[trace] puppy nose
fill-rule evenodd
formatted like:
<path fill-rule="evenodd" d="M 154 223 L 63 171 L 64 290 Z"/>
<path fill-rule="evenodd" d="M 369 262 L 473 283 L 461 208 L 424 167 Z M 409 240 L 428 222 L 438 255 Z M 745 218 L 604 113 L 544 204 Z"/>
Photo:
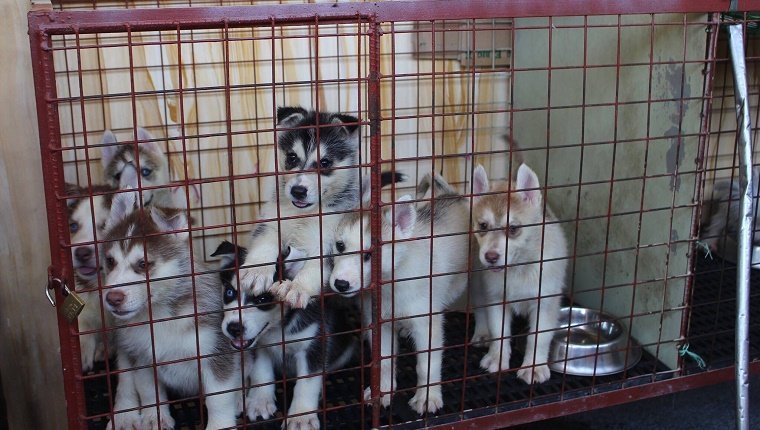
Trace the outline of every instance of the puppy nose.
<path fill-rule="evenodd" d="M 335 288 L 340 292 L 345 292 L 349 290 L 350 286 L 349 282 L 341 279 L 336 279 L 334 282 Z"/>
<path fill-rule="evenodd" d="M 227 324 L 227 331 L 229 335 L 235 338 L 239 337 L 242 331 L 242 327 L 240 323 L 238 322 L 231 322 Z"/>
<path fill-rule="evenodd" d="M 75 256 L 77 260 L 81 262 L 85 262 L 89 260 L 91 257 L 93 253 L 91 248 L 86 246 L 84 246 L 76 248 L 75 252 Z"/>
<path fill-rule="evenodd" d="M 301 199 L 301 200 L 306 198 L 308 192 L 307 188 L 303 186 L 297 185 L 298 186 L 293 186 L 291 189 L 291 194 L 294 198 Z"/>
<path fill-rule="evenodd" d="M 125 294 L 119 291 L 111 291 L 106 294 L 106 301 L 111 305 L 115 307 L 120 306 L 124 302 L 125 298 Z"/>
<path fill-rule="evenodd" d="M 494 251 L 488 251 L 485 255 L 485 257 L 486 261 L 492 264 L 496 263 L 499 260 L 500 254 Z"/>

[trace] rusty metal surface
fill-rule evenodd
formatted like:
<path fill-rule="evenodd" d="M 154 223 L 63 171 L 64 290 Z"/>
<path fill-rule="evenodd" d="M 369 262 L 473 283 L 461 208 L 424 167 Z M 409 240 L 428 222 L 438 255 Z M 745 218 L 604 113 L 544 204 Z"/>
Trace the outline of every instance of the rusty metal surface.
<path fill-rule="evenodd" d="M 532 17 L 555 16 L 670 13 L 696 13 L 729 11 L 729 0 L 678 0 L 662 1 L 652 0 L 612 1 L 565 0 L 552 2 L 521 0 L 505 2 L 482 0 L 463 2 L 454 0 L 399 1 L 399 2 L 262 5 L 243 7 L 172 8 L 170 18 L 164 9 L 103 10 L 60 12 L 31 12 L 30 17 L 30 27 L 38 28 L 50 34 L 72 34 L 76 29 L 83 33 L 89 33 L 132 30 L 141 31 L 179 28 L 184 29 L 217 28 L 223 22 L 230 28 L 275 22 L 279 24 L 298 23 L 319 17 L 321 23 L 342 22 L 375 16 L 378 22 L 449 19 L 472 19 L 498 17 Z M 760 0 L 746 0 L 739 5 L 738 11 L 760 10 Z"/>

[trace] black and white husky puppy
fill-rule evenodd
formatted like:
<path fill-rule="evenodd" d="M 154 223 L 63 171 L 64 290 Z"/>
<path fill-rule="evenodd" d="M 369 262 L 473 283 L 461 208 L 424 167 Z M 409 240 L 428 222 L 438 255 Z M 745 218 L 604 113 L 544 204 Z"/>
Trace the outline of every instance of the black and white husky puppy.
<path fill-rule="evenodd" d="M 280 107 L 277 111 L 277 148 L 278 172 L 283 172 L 277 179 L 277 184 L 271 191 L 269 200 L 260 213 L 259 220 L 276 220 L 257 224 L 253 232 L 248 254 L 240 274 L 241 286 L 247 296 L 259 296 L 269 290 L 294 307 L 305 308 L 312 297 L 319 295 L 323 284 L 329 276 L 329 267 L 323 267 L 320 255 L 331 254 L 332 232 L 341 212 L 358 207 L 360 194 L 360 171 L 359 166 L 360 127 L 358 118 L 340 113 L 308 111 L 300 107 Z M 302 251 L 308 258 L 293 279 L 273 283 L 275 263 L 281 251 L 289 247 Z M 313 215 L 309 217 L 291 219 L 287 217 Z"/>
<path fill-rule="evenodd" d="M 202 391 L 208 411 L 207 429 L 229 428 L 236 425 L 236 407 L 240 402 L 242 379 L 240 369 L 241 355 L 234 350 L 219 329 L 222 319 L 222 298 L 219 293 L 222 288 L 219 277 L 200 262 L 191 260 L 187 218 L 184 212 L 152 206 L 144 209 L 135 209 L 137 196 L 135 191 L 114 195 L 102 251 L 105 278 L 104 307 L 113 314 L 116 325 L 128 325 L 115 330 L 118 368 L 126 371 L 120 374 L 114 405 L 114 415 L 108 429 L 170 429 L 175 425 L 167 404 L 166 389 L 170 388 L 182 394 L 193 395 Z M 154 381 L 154 365 L 158 379 Z M 190 276 L 194 272 L 203 274 Z"/>
<path fill-rule="evenodd" d="M 111 205 L 112 194 L 101 194 L 115 191 L 111 186 L 97 185 L 89 189 L 72 184 L 67 184 L 66 189 L 68 197 L 67 204 L 68 209 L 71 251 L 76 285 L 75 289 L 84 301 L 85 306 L 78 317 L 78 328 L 80 332 L 100 330 L 110 325 L 110 312 L 101 313 L 101 301 L 97 290 L 101 272 L 96 253 L 95 240 L 102 240 Z M 105 349 L 102 332 L 79 335 L 82 371 L 87 372 L 92 369 L 96 361 L 102 361 L 106 358 L 104 354 Z M 115 345 L 109 342 L 109 354 L 114 352 Z"/>
<path fill-rule="evenodd" d="M 269 291 L 258 295 L 250 295 L 245 289 L 239 293 L 234 286 L 236 253 L 238 262 L 242 262 L 247 254 L 246 249 L 224 241 L 211 256 L 221 256 L 222 262 L 220 275 L 224 286 L 223 296 L 226 310 L 221 328 L 234 348 L 240 349 L 253 348 L 254 359 L 251 367 L 246 369 L 253 386 L 246 398 L 246 412 L 249 419 L 253 421 L 260 417 L 267 419 L 273 416 L 276 411 L 275 396 L 275 368 L 284 369 L 287 375 L 297 376 L 292 399 L 283 428 L 305 430 L 318 429 L 320 425 L 317 413 L 322 386 L 322 372 L 340 369 L 350 360 L 356 349 L 356 343 L 351 333 L 333 334 L 352 328 L 340 320 L 334 298 L 326 297 L 323 306 L 314 300 L 304 308 L 295 308 L 284 302 L 278 302 Z M 275 277 L 279 279 L 280 271 L 283 279 L 293 279 L 303 269 L 305 253 L 295 248 L 289 248 L 280 256 Z"/>

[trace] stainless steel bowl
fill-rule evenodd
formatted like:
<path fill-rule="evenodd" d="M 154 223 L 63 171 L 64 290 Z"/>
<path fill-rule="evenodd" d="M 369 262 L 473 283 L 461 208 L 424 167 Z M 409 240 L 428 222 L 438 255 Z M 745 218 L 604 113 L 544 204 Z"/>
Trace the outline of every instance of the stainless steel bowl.
<path fill-rule="evenodd" d="M 577 307 L 561 308 L 560 319 L 562 329 L 556 333 L 551 344 L 550 361 L 549 365 L 550 369 L 557 372 L 580 376 L 598 376 L 618 373 L 630 368 L 637 364 L 641 357 L 642 352 L 639 344 L 631 338 L 629 343 L 628 330 L 623 324 L 607 315 L 595 310 Z"/>

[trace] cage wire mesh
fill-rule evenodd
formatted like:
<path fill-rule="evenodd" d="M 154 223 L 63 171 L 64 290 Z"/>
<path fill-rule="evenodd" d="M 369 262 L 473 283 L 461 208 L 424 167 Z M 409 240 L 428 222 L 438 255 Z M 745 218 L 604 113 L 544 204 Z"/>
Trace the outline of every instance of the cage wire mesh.
<path fill-rule="evenodd" d="M 87 303 L 77 329 L 63 320 L 62 358 L 68 375 L 71 423 L 98 430 L 125 412 L 144 416 L 170 414 L 176 428 L 203 428 L 216 396 L 233 393 L 240 398 L 236 413 L 250 410 L 255 387 L 274 386 L 277 413 L 237 417 L 239 428 L 273 427 L 316 418 L 323 428 L 422 427 L 459 424 L 512 414 L 512 423 L 530 421 L 537 407 L 559 416 L 593 394 L 602 405 L 636 386 L 676 386 L 690 374 L 716 379 L 714 371 L 731 365 L 735 266 L 708 245 L 703 226 L 720 210 L 730 211 L 732 198 L 712 191 L 736 169 L 736 124 L 726 51 L 719 14 L 706 12 L 587 15 L 575 10 L 549 17 L 484 9 L 465 16 L 457 9 L 430 17 L 384 2 L 385 16 L 368 6 L 334 12 L 320 4 L 246 9 L 227 9 L 137 10 L 156 3 L 60 3 L 57 9 L 96 9 L 67 15 L 67 25 L 46 14 L 30 18 L 33 49 L 42 59 L 34 75 L 43 98 L 40 122 L 47 165 L 46 187 L 60 270 Z M 225 278 L 234 286 L 243 282 L 235 269 L 221 269 L 217 247 L 224 241 L 248 248 L 252 233 L 264 224 L 275 226 L 278 249 L 289 249 L 282 237 L 309 235 L 319 245 L 303 259 L 317 262 L 314 332 L 301 338 L 320 346 L 309 376 L 321 378 L 313 410 L 290 410 L 309 377 L 286 367 L 264 385 L 247 373 L 268 345 L 257 344 L 247 351 L 203 349 L 202 321 L 214 320 L 220 334 L 223 309 L 203 310 L 198 286 L 213 279 L 221 301 Z M 115 233 L 114 207 L 138 190 L 138 211 L 150 215 L 167 206 L 184 215 L 151 221 L 170 226 L 134 239 L 143 249 L 187 245 L 181 270 L 164 275 L 173 255 L 155 259 L 128 285 L 107 281 L 118 265 L 107 250 L 126 241 Z M 539 257 L 505 264 L 508 272 L 532 265 L 540 269 L 536 294 L 516 301 L 475 302 L 471 292 L 492 273 L 479 259 L 477 236 L 492 230 L 506 237 L 506 253 L 527 247 L 511 237 L 538 231 Z M 531 335 L 572 338 L 573 327 L 552 321 L 553 313 L 539 309 L 560 305 L 601 310 L 609 317 L 591 320 L 590 375 L 574 377 L 561 363 L 545 382 L 525 383 L 525 374 L 537 376 L 553 359 L 531 350 Z M 317 229 L 299 232 L 287 210 L 261 211 L 268 201 L 286 199 L 293 170 L 315 172 L 320 193 L 350 170 L 372 196 L 337 214 L 323 200 L 313 217 Z M 343 166 L 324 165 L 318 152 L 314 165 L 289 167 L 289 151 L 278 151 L 278 139 L 300 132 L 317 139 L 334 134 L 334 127 L 357 135 L 356 160 Z M 357 257 L 360 282 L 371 287 L 353 302 L 337 293 L 330 272 L 341 257 L 330 217 L 359 220 L 363 247 L 346 252 Z M 510 206 L 519 197 L 537 194 L 541 208 L 536 222 L 482 227 L 478 203 L 501 195 Z M 538 327 L 522 314 L 500 331 L 478 339 L 475 332 L 477 310 L 521 305 L 538 307 Z M 130 292 L 146 283 L 152 294 L 145 319 L 113 318 L 113 291 Z M 159 314 L 161 281 L 191 284 L 190 313 Z M 606 325 L 614 324 L 625 341 L 614 350 L 624 359 L 623 369 L 610 374 L 595 371 L 608 356 L 595 346 Z M 205 364 L 220 357 L 240 368 L 235 386 L 216 393 L 206 390 Z M 118 390 L 127 374 L 146 372 L 154 401 L 120 407 Z M 192 354 L 157 354 L 170 339 L 153 335 L 172 322 L 192 328 Z M 147 363 L 129 365 L 122 341 L 137 328 L 148 329 Z M 496 374 L 482 369 L 490 338 L 511 344 L 512 356 Z M 345 114 L 305 125 L 284 122 L 288 106 Z M 431 298 L 446 280 L 459 275 L 463 294 L 437 311 Z M 417 185 L 437 172 L 461 199 L 416 191 Z M 403 237 L 398 227 L 405 211 L 415 211 L 420 221 L 433 220 L 418 237 Z M 757 59 L 752 36 L 748 44 L 753 120 L 758 121 Z M 284 334 L 294 306 L 275 298 L 272 330 Z M 443 231 L 452 200 L 464 206 L 465 228 Z M 567 268 L 556 277 L 565 290 L 551 292 L 543 268 L 559 262 Z M 521 187 L 517 168 L 524 162 L 537 176 L 533 194 Z M 511 179 L 503 189 L 478 189 L 479 164 L 491 180 Z M 337 344 L 350 354 L 341 367 L 331 369 L 327 352 Z M 269 349 L 285 363 L 295 341 L 281 342 Z M 404 180 L 381 189 L 380 172 L 402 172 Z M 250 259 L 222 251 L 224 261 L 250 269 Z M 462 261 L 450 271 L 436 267 L 437 254 Z M 133 182 L 123 176 L 122 147 L 135 168 Z M 261 306 L 240 299 L 230 306 L 238 315 Z M 410 298 L 402 286 L 425 283 L 427 293 Z M 562 234 L 568 244 L 549 256 L 552 235 Z M 171 377 L 192 381 L 161 394 Z M 327 331 L 328 317 L 337 310 L 339 324 Z M 427 333 L 414 335 L 417 320 L 427 323 Z M 399 270 L 405 259 L 413 262 L 417 272 Z M 453 252 L 444 245 L 458 239 L 462 247 Z M 388 382 L 387 366 L 395 368 L 395 384 Z M 159 2 L 161 7 L 186 6 L 185 2 Z M 706 373 L 693 359 L 698 356 L 707 363 Z M 333 154 L 326 143 L 313 150 Z M 433 321 L 445 321 L 438 336 Z M 171 368 L 191 376 L 171 376 Z M 413 204 L 397 200 L 411 194 Z M 112 16 L 100 9 L 119 8 Z M 421 392 L 429 401 L 414 402 Z"/>

